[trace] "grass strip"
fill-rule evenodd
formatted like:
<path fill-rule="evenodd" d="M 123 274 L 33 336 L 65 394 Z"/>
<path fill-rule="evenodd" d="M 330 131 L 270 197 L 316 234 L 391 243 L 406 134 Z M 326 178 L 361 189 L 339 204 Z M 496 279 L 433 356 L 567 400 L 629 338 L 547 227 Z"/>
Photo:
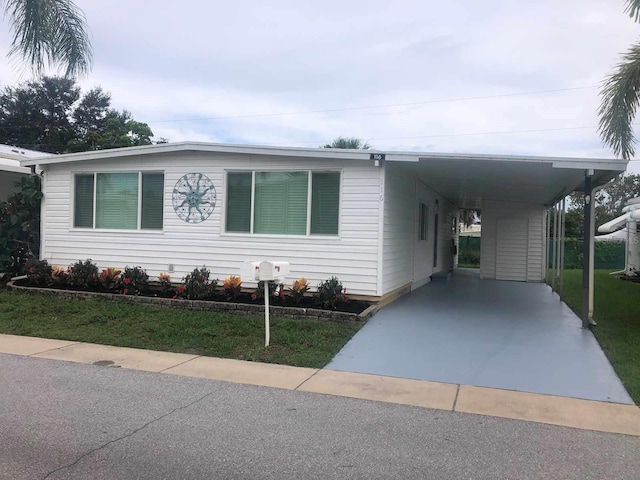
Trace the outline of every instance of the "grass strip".
<path fill-rule="evenodd" d="M 264 319 L 260 316 L 245 316 L 219 312 L 186 311 L 146 305 L 125 304 L 101 299 L 71 299 L 0 290 L 0 333 L 77 341 L 110 345 L 211 356 L 315 368 L 323 368 L 362 325 L 271 318 L 271 347 L 264 348 Z"/>

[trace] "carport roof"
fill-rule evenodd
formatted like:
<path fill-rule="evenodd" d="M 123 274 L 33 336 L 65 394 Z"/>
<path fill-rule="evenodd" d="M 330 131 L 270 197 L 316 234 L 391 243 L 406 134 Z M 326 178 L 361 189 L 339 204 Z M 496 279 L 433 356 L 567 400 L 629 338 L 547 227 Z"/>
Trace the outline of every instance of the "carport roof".
<path fill-rule="evenodd" d="M 627 161 L 615 159 L 593 159 L 550 157 L 504 156 L 484 155 L 446 155 L 429 154 L 419 156 L 418 160 L 411 163 L 405 163 L 403 167 L 412 172 L 431 188 L 462 208 L 480 208 L 483 201 L 503 201 L 541 204 L 549 206 L 574 191 L 584 188 L 585 176 L 588 171 L 592 176 L 592 187 L 604 184 L 626 169 Z"/>
<path fill-rule="evenodd" d="M 415 174 L 420 180 L 456 205 L 465 208 L 479 208 L 482 201 L 490 200 L 533 203 L 551 205 L 560 198 L 584 186 L 585 172 L 593 171 L 592 185 L 596 186 L 605 183 L 626 169 L 627 162 L 619 159 L 604 159 L 478 154 L 425 153 L 417 152 L 389 152 L 378 150 L 363 150 L 240 145 L 194 142 L 174 143 L 60 155 L 22 160 L 22 166 L 39 165 L 107 159 L 186 152 L 213 152 L 264 156 L 266 160 L 271 157 L 295 157 L 303 159 L 372 160 L 373 155 L 383 154 L 387 163 L 400 163 L 404 169 Z"/>

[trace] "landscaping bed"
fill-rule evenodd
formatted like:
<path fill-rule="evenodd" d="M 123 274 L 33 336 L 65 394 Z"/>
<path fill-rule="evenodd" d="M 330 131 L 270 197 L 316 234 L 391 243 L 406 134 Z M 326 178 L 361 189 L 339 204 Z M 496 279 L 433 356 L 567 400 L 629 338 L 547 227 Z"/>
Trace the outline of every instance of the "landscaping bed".
<path fill-rule="evenodd" d="M 34 287 L 25 285 L 26 281 L 21 280 L 7 283 L 9 290 L 23 291 L 45 296 L 52 296 L 64 298 L 92 298 L 132 304 L 147 305 L 152 305 L 186 310 L 232 312 L 239 315 L 259 315 L 264 313 L 264 303 L 258 303 L 247 295 L 248 303 L 237 302 L 208 300 L 192 300 L 173 298 L 166 298 L 159 296 L 132 296 L 106 292 L 90 292 L 77 289 L 73 290 L 56 288 Z M 270 315 L 289 319 L 317 321 L 328 321 L 346 323 L 363 323 L 371 317 L 377 310 L 376 305 L 372 305 L 365 302 L 357 302 L 359 313 L 301 307 L 288 307 L 270 302 Z"/>
<path fill-rule="evenodd" d="M 26 275 L 8 283 L 9 288 L 36 292 L 47 295 L 86 298 L 99 298 L 129 303 L 149 304 L 190 310 L 233 311 L 239 314 L 258 314 L 264 312 L 264 285 L 261 281 L 254 290 L 243 288 L 241 278 L 234 276 L 226 278 L 220 286 L 217 279 L 210 279 L 210 272 L 206 267 L 196 268 L 184 277 L 181 284 L 173 283 L 169 274 L 161 273 L 157 281 L 152 281 L 141 267 L 126 267 L 123 271 L 116 268 L 106 268 L 99 272 L 97 266 L 89 259 L 77 262 L 65 269 L 57 266 L 51 266 L 44 260 L 32 260 L 25 265 Z M 356 323 L 366 321 L 376 310 L 376 305 L 368 302 L 349 299 L 341 282 L 334 276 L 318 285 L 316 293 L 310 294 L 308 282 L 303 278 L 296 280 L 288 287 L 283 284 L 270 283 L 268 287 L 270 313 L 287 318 L 321 320 Z"/>

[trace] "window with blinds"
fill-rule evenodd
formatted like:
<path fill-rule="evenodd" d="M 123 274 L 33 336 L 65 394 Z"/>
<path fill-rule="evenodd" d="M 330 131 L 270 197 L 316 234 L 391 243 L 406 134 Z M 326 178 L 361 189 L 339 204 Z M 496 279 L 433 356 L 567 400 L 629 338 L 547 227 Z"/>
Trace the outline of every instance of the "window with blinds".
<path fill-rule="evenodd" d="M 113 173 L 78 174 L 75 177 L 74 214 L 74 227 L 81 228 L 136 230 L 141 229 L 163 229 L 164 174 L 155 172 L 118 172 Z"/>
<path fill-rule="evenodd" d="M 318 172 L 300 171 L 278 172 L 231 172 L 227 174 L 226 231 L 261 234 L 303 235 L 337 235 L 339 223 L 340 179 L 340 172 Z"/>

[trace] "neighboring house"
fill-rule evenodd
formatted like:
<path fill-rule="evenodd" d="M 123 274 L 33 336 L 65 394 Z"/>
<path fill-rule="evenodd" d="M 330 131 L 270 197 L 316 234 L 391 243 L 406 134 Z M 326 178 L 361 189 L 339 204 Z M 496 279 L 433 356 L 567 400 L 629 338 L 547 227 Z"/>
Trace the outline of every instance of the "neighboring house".
<path fill-rule="evenodd" d="M 215 279 L 239 274 L 244 261 L 270 259 L 291 262 L 291 278 L 306 277 L 313 286 L 335 274 L 351 294 L 379 298 L 416 288 L 430 281 L 432 275 L 450 270 L 455 264 L 454 245 L 458 237 L 458 208 L 482 209 L 481 277 L 489 279 L 541 282 L 545 278 L 545 209 L 584 184 L 585 172 L 592 173 L 593 186 L 603 183 L 627 167 L 621 160 L 530 157 L 249 146 L 185 142 L 63 155 L 22 162 L 43 169 L 43 219 L 41 256 L 53 264 L 67 265 L 80 259 L 92 258 L 100 267 L 134 265 L 144 266 L 152 277 L 167 271 L 178 281 L 195 267 L 206 265 Z"/>
<path fill-rule="evenodd" d="M 9 194 L 15 191 L 15 182 L 17 182 L 23 177 L 31 173 L 31 169 L 26 167 L 21 166 L 20 160 L 37 157 L 42 157 L 43 153 L 11 146 L 0 144 L 0 201 L 6 200 Z"/>
<path fill-rule="evenodd" d="M 481 225 L 482 224 L 478 223 L 477 224 L 473 224 L 468 226 L 461 224 L 459 235 L 461 236 L 476 237 L 481 237 Z"/>

